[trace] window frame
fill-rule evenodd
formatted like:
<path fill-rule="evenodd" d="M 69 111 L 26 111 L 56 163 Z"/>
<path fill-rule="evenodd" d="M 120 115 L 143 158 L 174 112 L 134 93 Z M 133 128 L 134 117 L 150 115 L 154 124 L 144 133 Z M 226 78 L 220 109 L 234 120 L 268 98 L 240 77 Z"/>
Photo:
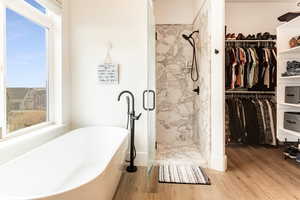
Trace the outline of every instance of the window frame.
<path fill-rule="evenodd" d="M 40 11 L 23 0 L 0 0 L 0 25 L 0 41 L 4 41 L 0 45 L 0 104 L 1 108 L 4 112 L 0 116 L 0 121 L 2 121 L 2 130 L 0 133 L 0 140 L 11 138 L 32 132 L 51 125 L 62 124 L 61 100 L 62 94 L 60 93 L 62 85 L 61 73 L 62 65 L 62 53 L 61 42 L 62 28 L 61 15 L 56 12 L 55 13 L 48 9 L 45 14 Z M 6 110 L 6 59 L 6 9 L 8 8 L 39 25 L 47 29 L 46 33 L 47 49 L 47 67 L 48 73 L 47 96 L 47 121 L 41 123 L 9 133 L 8 132 L 6 126 L 7 121 Z M 41 1 L 36 1 L 39 3 L 47 8 Z"/>

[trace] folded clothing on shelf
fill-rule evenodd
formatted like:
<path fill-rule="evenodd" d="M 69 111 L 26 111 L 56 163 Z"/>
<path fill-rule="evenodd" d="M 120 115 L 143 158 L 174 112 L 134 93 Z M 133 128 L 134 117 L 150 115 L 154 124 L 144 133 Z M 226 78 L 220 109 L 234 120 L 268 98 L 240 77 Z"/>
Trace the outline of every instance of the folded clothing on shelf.
<path fill-rule="evenodd" d="M 290 48 L 294 48 L 295 47 L 300 46 L 300 36 L 295 36 L 297 37 L 294 37 L 289 40 L 289 44 Z"/>
<path fill-rule="evenodd" d="M 300 12 L 289 12 L 279 17 L 278 18 L 279 21 L 282 22 L 288 22 L 294 19 L 299 16 L 300 16 Z"/>
<path fill-rule="evenodd" d="M 300 75 L 300 62 L 296 61 L 288 61 L 287 64 L 287 71 L 281 75 L 284 77 L 291 76 L 293 76 Z"/>

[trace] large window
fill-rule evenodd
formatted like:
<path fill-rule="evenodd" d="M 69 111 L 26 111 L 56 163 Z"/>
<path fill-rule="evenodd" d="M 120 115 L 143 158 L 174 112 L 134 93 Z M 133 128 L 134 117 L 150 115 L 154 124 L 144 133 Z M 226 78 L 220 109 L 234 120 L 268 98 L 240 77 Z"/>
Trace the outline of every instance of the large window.
<path fill-rule="evenodd" d="M 34 0 L 23 0 L 38 10 L 45 14 L 46 12 L 46 8 L 44 7 L 36 1 Z"/>
<path fill-rule="evenodd" d="M 29 20 L 15 12 L 9 9 L 6 9 L 6 53 L 7 57 L 6 66 L 6 92 L 7 128 L 7 132 L 10 133 L 23 128 L 38 124 L 47 120 L 47 83 L 48 79 L 47 60 L 47 29 Z M 41 98 L 44 101 L 40 101 Z"/>
<path fill-rule="evenodd" d="M 45 8 L 35 0 L 16 0 L 9 3 L 3 3 L 1 12 L 3 13 L 4 18 L 0 18 L 5 25 L 2 31 L 1 38 L 3 41 L 2 52 L 3 68 L 0 79 L 3 85 L 0 91 L 0 105 L 2 109 L 0 109 L 0 139 L 21 131 L 26 128 L 33 127 L 40 124 L 48 123 L 52 121 L 50 107 L 54 105 L 52 94 L 53 96 L 53 72 L 54 56 L 53 52 L 54 42 L 54 33 L 52 29 L 54 22 L 51 16 Z"/>

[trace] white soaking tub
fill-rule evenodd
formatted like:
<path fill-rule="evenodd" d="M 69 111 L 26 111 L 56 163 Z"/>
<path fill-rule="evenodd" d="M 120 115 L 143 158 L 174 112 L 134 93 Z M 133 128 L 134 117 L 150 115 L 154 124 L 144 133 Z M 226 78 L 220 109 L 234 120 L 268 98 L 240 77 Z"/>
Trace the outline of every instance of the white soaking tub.
<path fill-rule="evenodd" d="M 72 131 L 29 152 L 24 155 L 5 164 L 0 167 L 0 200 L 29 200 L 33 199 L 50 200 L 112 200 L 117 187 L 123 170 L 122 169 L 126 155 L 128 131 L 124 129 L 112 127 L 90 127 Z"/>

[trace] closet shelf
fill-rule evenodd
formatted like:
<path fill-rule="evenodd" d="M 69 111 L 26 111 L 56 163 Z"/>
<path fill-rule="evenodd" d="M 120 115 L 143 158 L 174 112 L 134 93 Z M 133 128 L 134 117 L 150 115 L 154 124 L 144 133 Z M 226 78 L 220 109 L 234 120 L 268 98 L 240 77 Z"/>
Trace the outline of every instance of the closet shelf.
<path fill-rule="evenodd" d="M 224 40 L 227 42 L 237 42 L 235 43 L 242 42 L 240 43 L 245 42 L 250 42 L 248 43 L 255 42 L 271 42 L 275 43 L 278 41 L 276 40 Z"/>
<path fill-rule="evenodd" d="M 226 91 L 226 94 L 276 94 L 276 92 L 274 91 Z"/>
<path fill-rule="evenodd" d="M 293 131 L 282 128 L 280 128 L 281 131 L 286 133 L 287 134 L 292 135 L 298 137 L 300 137 L 300 132 Z"/>
<path fill-rule="evenodd" d="M 299 28 L 300 21 L 300 17 L 297 17 L 292 20 L 286 23 L 284 23 L 281 25 L 277 27 L 277 32 L 280 31 L 286 31 L 288 29 L 292 29 L 290 28 L 294 29 L 297 28 L 295 29 Z"/>
<path fill-rule="evenodd" d="M 300 46 L 292 48 L 286 50 L 280 51 L 279 54 L 283 55 L 290 54 L 294 54 L 299 53 L 300 55 Z"/>
<path fill-rule="evenodd" d="M 291 107 L 300 108 L 300 104 L 295 104 L 285 103 L 281 103 L 278 105 L 283 106 L 287 106 Z"/>
<path fill-rule="evenodd" d="M 281 76 L 280 79 L 299 79 L 300 77 L 300 75 L 296 75 L 298 76 L 287 76 L 285 77 Z"/>

